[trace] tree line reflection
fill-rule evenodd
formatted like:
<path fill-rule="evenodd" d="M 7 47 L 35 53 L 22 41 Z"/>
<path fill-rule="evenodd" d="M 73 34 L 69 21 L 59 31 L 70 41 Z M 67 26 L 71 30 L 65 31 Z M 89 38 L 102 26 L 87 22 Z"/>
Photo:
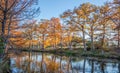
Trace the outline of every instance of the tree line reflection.
<path fill-rule="evenodd" d="M 120 73 L 120 63 L 118 62 L 106 62 L 92 59 L 77 57 L 79 58 L 75 57 L 72 57 L 60 56 L 48 54 L 40 53 L 32 53 L 28 52 L 30 53 L 22 53 L 25 54 L 21 56 L 19 55 L 10 57 L 11 64 L 10 65 L 12 73 L 19 73 L 17 72 L 22 73 L 20 72 L 25 73 Z"/>

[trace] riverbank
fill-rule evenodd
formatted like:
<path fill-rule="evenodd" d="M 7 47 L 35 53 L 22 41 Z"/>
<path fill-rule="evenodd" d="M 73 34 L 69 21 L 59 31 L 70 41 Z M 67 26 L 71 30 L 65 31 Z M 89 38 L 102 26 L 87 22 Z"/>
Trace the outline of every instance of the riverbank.
<path fill-rule="evenodd" d="M 87 51 L 85 51 L 81 49 L 76 49 L 72 50 L 66 49 L 61 49 L 47 50 L 36 50 L 30 49 L 32 50 L 28 49 L 17 49 L 17 52 L 15 53 L 19 54 L 19 51 L 25 51 L 29 52 L 27 51 L 34 52 L 42 52 L 54 54 L 62 56 L 73 56 L 80 57 L 78 56 L 89 57 L 93 57 L 102 59 L 102 58 L 106 59 L 105 58 L 111 59 L 115 59 L 120 60 L 120 53 L 117 51 L 119 50 L 115 51 L 116 50 L 112 51 L 114 50 L 106 51 L 103 53 L 102 54 L 101 50 Z"/>

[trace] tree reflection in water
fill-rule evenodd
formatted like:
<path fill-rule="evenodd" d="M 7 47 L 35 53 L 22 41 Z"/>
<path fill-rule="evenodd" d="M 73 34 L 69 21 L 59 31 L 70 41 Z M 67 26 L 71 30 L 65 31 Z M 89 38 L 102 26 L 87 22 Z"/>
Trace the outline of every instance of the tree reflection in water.
<path fill-rule="evenodd" d="M 12 73 L 120 73 L 120 63 L 116 62 L 111 62 L 107 61 L 109 62 L 100 61 L 92 59 L 85 58 L 75 57 L 71 57 L 59 56 L 50 54 L 36 53 L 35 52 L 33 53 L 27 52 L 25 53 L 25 52 L 21 54 L 23 55 L 20 55 L 14 56 L 14 54 L 11 56 L 10 57 L 11 64 L 10 65 Z M 114 64 L 114 68 L 113 66 Z"/>

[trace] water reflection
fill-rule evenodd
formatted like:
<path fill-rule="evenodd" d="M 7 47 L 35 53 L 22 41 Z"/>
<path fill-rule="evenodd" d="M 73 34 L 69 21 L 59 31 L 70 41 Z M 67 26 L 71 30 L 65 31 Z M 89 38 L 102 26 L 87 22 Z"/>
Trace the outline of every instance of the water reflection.
<path fill-rule="evenodd" d="M 62 56 L 58 56 L 50 54 L 37 53 L 33 52 L 35 53 L 32 53 L 25 52 L 20 55 L 16 55 L 12 54 L 10 58 L 10 63 L 11 63 L 10 65 L 12 73 L 120 73 L 120 63 L 116 62 L 112 62 L 100 61 L 92 59 L 84 58 L 68 57 Z"/>

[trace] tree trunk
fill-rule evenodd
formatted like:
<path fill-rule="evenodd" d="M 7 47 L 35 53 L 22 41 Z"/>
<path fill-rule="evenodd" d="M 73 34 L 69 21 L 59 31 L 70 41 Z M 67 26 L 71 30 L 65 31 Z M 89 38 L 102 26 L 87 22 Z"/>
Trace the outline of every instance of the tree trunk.
<path fill-rule="evenodd" d="M 82 29 L 83 39 L 84 51 L 86 51 L 86 46 L 85 37 L 84 26 L 83 24 Z"/>
<path fill-rule="evenodd" d="M 120 63 L 118 63 L 118 73 L 120 73 Z"/>
<path fill-rule="evenodd" d="M 5 31 L 6 19 L 7 21 L 6 15 L 7 11 L 5 9 L 3 13 L 5 14 L 3 14 L 2 27 L 2 33 L 1 34 L 3 42 L 3 49 L 6 49 L 6 45 L 7 41 L 6 43 Z M 4 50 L 3 54 L 5 52 Z"/>
<path fill-rule="evenodd" d="M 11 21 L 12 23 L 12 16 L 14 15 L 11 15 L 9 20 L 8 29 L 7 35 L 6 38 L 6 42 L 5 53 L 7 53 L 10 45 L 8 45 L 9 41 L 10 31 Z M 12 46 L 12 48 L 13 48 L 13 47 Z"/>
<path fill-rule="evenodd" d="M 40 70 L 41 73 L 44 73 L 43 64 L 44 66 L 44 54 L 42 52 L 42 57 L 41 61 Z"/>
<path fill-rule="evenodd" d="M 93 27 L 91 27 L 91 49 L 94 50 L 94 38 Z"/>
<path fill-rule="evenodd" d="M 83 73 L 85 73 L 85 69 L 86 59 L 84 59 L 83 68 Z"/>
<path fill-rule="evenodd" d="M 119 37 L 120 34 L 119 33 L 119 27 L 118 29 L 118 47 L 117 45 L 118 49 L 120 44 L 119 41 L 120 38 Z"/>
<path fill-rule="evenodd" d="M 62 40 L 62 36 L 61 34 L 61 37 L 60 41 L 61 39 L 60 43 L 61 49 L 63 49 Z"/>
<path fill-rule="evenodd" d="M 63 48 L 63 37 L 62 36 L 63 34 L 62 29 L 60 33 L 61 33 L 60 40 L 60 44 L 62 50 Z"/>
<path fill-rule="evenodd" d="M 91 68 L 91 73 L 94 73 L 94 62 L 95 61 L 91 60 L 92 63 Z"/>
<path fill-rule="evenodd" d="M 71 35 L 69 31 L 68 32 L 68 49 L 71 50 L 72 50 L 71 45 L 71 40 L 70 37 L 71 39 L 70 35 Z"/>
<path fill-rule="evenodd" d="M 105 42 L 105 23 L 103 26 L 103 32 L 102 43 L 102 54 L 104 54 Z"/>
<path fill-rule="evenodd" d="M 29 73 L 31 72 L 30 65 L 31 67 L 30 63 L 31 65 L 30 59 L 31 61 L 31 52 L 29 50 L 28 57 L 28 65 L 27 69 L 28 73 Z"/>
<path fill-rule="evenodd" d="M 60 71 L 58 72 L 62 73 L 62 56 L 60 56 L 60 62 L 59 62 L 60 64 L 59 69 L 60 67 Z"/>
<path fill-rule="evenodd" d="M 70 69 L 71 61 L 71 57 L 68 57 L 67 66 L 67 72 L 70 73 Z"/>
<path fill-rule="evenodd" d="M 42 50 L 44 50 L 44 33 L 42 36 Z"/>
<path fill-rule="evenodd" d="M 105 65 L 102 61 L 101 65 L 101 69 L 102 73 L 105 73 L 105 69 L 104 71 L 105 67 L 104 65 Z"/>

